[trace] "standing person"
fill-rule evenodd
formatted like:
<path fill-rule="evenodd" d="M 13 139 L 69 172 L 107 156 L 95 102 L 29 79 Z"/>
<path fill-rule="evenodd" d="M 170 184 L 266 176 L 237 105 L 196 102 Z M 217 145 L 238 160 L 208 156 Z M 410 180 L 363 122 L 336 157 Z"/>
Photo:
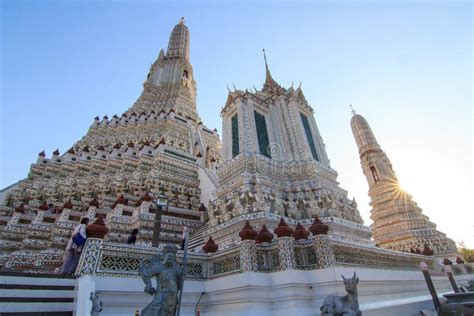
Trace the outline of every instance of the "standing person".
<path fill-rule="evenodd" d="M 136 228 L 132 230 L 130 236 L 128 238 L 126 243 L 129 244 L 135 245 L 136 239 L 137 239 L 138 229 L 136 229 Z"/>
<path fill-rule="evenodd" d="M 80 224 L 76 226 L 73 232 L 72 236 L 69 240 L 66 249 L 66 253 L 64 262 L 60 270 L 60 274 L 73 274 L 75 271 L 80 258 L 81 253 L 84 245 L 87 238 L 86 229 L 89 222 L 89 218 L 82 218 Z"/>

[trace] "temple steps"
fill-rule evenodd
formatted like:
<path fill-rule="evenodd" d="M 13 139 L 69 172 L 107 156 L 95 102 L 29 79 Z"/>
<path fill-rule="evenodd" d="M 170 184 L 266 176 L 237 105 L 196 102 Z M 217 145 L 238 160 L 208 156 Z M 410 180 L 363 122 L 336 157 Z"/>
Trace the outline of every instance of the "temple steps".
<path fill-rule="evenodd" d="M 193 231 L 189 239 L 188 248 L 190 250 L 198 248 L 200 251 L 205 242 L 203 238 L 202 233 L 208 228 L 207 224 L 205 224 Z"/>
<path fill-rule="evenodd" d="M 42 274 L 11 272 L 0 272 L 0 315 L 73 315 L 75 291 L 76 280 L 72 277 L 67 277 L 51 274 Z"/>

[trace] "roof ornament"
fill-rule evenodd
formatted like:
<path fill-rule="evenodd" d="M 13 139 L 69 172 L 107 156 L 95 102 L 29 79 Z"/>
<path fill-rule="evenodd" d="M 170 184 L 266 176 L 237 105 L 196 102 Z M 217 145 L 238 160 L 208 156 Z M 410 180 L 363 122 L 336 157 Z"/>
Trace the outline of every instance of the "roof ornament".
<path fill-rule="evenodd" d="M 179 22 L 179 24 L 184 24 L 185 22 L 185 18 L 183 17 L 182 16 Z"/>
<path fill-rule="evenodd" d="M 228 85 L 227 84 L 227 89 L 230 94 L 231 91 Z"/>
<path fill-rule="evenodd" d="M 270 73 L 268 65 L 266 56 L 264 47 L 262 50 L 263 50 L 264 59 L 265 63 L 266 71 L 268 74 Z"/>
<path fill-rule="evenodd" d="M 235 86 L 235 84 L 233 84 L 234 91 L 238 91 L 237 90 Z"/>
<path fill-rule="evenodd" d="M 352 114 L 355 115 L 357 114 L 352 105 L 351 103 L 349 106 L 351 109 Z"/>
<path fill-rule="evenodd" d="M 272 90 L 277 90 L 282 88 L 278 85 L 278 84 L 272 77 L 269 69 L 266 56 L 265 49 L 261 49 L 263 50 L 264 60 L 265 60 L 266 76 L 263 90 L 261 91 Z"/>

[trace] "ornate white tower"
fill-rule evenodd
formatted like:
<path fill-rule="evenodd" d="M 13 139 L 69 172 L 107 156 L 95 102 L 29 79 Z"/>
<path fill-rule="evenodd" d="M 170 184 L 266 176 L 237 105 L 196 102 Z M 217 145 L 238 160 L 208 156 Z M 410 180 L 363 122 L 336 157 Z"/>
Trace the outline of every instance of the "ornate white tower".
<path fill-rule="evenodd" d="M 151 67 L 144 85 L 144 89 L 141 95 L 130 110 L 131 111 L 139 112 L 152 109 L 158 112 L 162 110 L 166 112 L 172 109 L 176 112 L 185 117 L 195 120 L 199 119 L 196 109 L 196 83 L 193 77 L 193 69 L 189 60 L 190 42 L 190 34 L 188 29 L 184 23 L 184 18 L 182 18 L 179 23 L 175 26 L 171 33 L 166 54 L 161 50 L 158 58 Z"/>
<path fill-rule="evenodd" d="M 315 216 L 324 217 L 336 217 L 361 224 L 362 220 L 357 209 L 355 202 L 347 198 L 347 192 L 340 188 L 336 180 L 337 172 L 331 168 L 322 139 L 315 120 L 313 110 L 306 100 L 301 87 L 284 89 L 272 78 L 265 56 L 266 77 L 265 82 L 261 91 L 238 90 L 230 91 L 226 102 L 221 112 L 223 128 L 223 163 L 218 170 L 219 185 L 215 194 L 216 198 L 210 208 L 211 226 L 224 222 L 243 214 L 262 212 L 267 212 L 298 219 L 307 219 Z"/>
<path fill-rule="evenodd" d="M 426 246 L 432 249 L 436 255 L 454 255 L 456 251 L 455 243 L 444 234 L 436 230 L 436 225 L 429 221 L 428 217 L 422 214 L 422 209 L 418 207 L 409 194 L 400 189 L 398 180 L 394 172 L 390 161 L 379 145 L 366 119 L 353 111 L 353 116 L 351 120 L 351 128 L 358 147 L 363 172 L 367 179 L 369 186 L 369 195 L 371 199 L 371 218 L 374 222 L 371 226 L 375 243 L 384 248 L 408 252 L 421 251 Z"/>
<path fill-rule="evenodd" d="M 172 30 L 166 54 L 162 50 L 149 71 L 142 93 L 136 102 L 121 115 L 105 116 L 102 120 L 96 117 L 86 134 L 64 154 L 55 151 L 50 159 L 45 158 L 44 152 L 40 153 L 37 162 L 31 166 L 30 173 L 9 196 L 9 213 L 0 220 L 0 264 L 26 249 L 31 250 L 30 258 L 40 255 L 39 251 L 52 251 L 60 256 L 72 230 L 81 218 L 87 216 L 92 220 L 96 217 L 102 217 L 111 230 L 106 238 L 111 241 L 122 241 L 132 228 L 140 229 L 140 242 L 149 243 L 152 235 L 153 205 L 150 200 L 163 195 L 169 198 L 168 212 L 163 213 L 161 242 L 180 242 L 180 224 L 192 229 L 199 227 L 204 219 L 202 205 L 208 202 L 217 183 L 215 169 L 220 160 L 221 144 L 216 130 L 211 130 L 204 126 L 196 111 L 196 86 L 193 76 L 193 70 L 189 60 L 190 40 L 189 31 L 182 19 Z"/>

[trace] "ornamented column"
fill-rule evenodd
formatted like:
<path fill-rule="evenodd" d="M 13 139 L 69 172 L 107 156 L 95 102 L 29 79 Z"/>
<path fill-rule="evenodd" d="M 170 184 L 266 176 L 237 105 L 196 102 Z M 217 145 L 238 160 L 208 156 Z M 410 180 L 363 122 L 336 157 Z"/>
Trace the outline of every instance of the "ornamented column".
<path fill-rule="evenodd" d="M 256 272 L 258 268 L 257 263 L 257 251 L 256 244 L 255 240 L 244 240 L 241 242 L 240 257 L 240 261 L 241 271 L 244 272 Z"/>
<path fill-rule="evenodd" d="M 280 222 L 274 231 L 278 238 L 278 243 L 280 266 L 280 270 L 291 270 L 296 269 L 296 261 L 294 249 L 294 244 L 293 229 L 287 225 L 285 221 L 281 218 Z"/>
<path fill-rule="evenodd" d="M 79 276 L 81 275 L 88 274 L 94 275 L 97 267 L 99 257 L 101 245 L 102 245 L 103 239 L 88 237 L 83 249 L 77 269 L 75 274 Z"/>
<path fill-rule="evenodd" d="M 18 224 L 20 218 L 20 214 L 22 213 L 15 211 L 11 217 L 7 224 L 7 226 L 12 226 Z"/>
<path fill-rule="evenodd" d="M 313 237 L 315 240 L 314 245 L 317 256 L 317 264 L 320 269 L 326 268 L 334 266 L 336 262 L 334 252 L 331 245 L 330 241 L 327 235 L 318 235 Z"/>
<path fill-rule="evenodd" d="M 31 224 L 34 225 L 38 225 L 42 223 L 44 218 L 45 211 L 41 210 L 38 210 L 36 217 L 34 219 Z"/>
<path fill-rule="evenodd" d="M 280 263 L 280 269 L 283 270 L 291 270 L 296 269 L 296 262 L 294 250 L 294 238 L 292 237 L 279 237 L 278 240 L 279 257 Z"/>
<path fill-rule="evenodd" d="M 94 219 L 95 219 L 97 207 L 93 206 L 89 206 L 86 214 L 84 217 L 88 218 L 92 221 Z"/>
<path fill-rule="evenodd" d="M 314 246 L 316 253 L 317 266 L 321 269 L 329 267 L 334 266 L 336 261 L 334 253 L 329 239 L 327 233 L 329 229 L 328 225 L 321 222 L 317 216 L 313 223 L 310 227 L 311 232 L 314 236 Z"/>
<path fill-rule="evenodd" d="M 89 274 L 94 275 L 98 264 L 101 246 L 103 241 L 103 239 L 109 230 L 105 225 L 102 218 L 98 218 L 95 222 L 87 227 L 87 233 L 88 237 L 84 246 L 76 272 L 75 274 L 81 276 L 79 275 Z"/>
<path fill-rule="evenodd" d="M 255 239 L 257 235 L 257 230 L 256 232 L 247 220 L 244 228 L 238 233 L 241 239 L 240 260 L 241 272 L 255 272 L 258 270 L 257 259 L 257 252 L 256 243 Z"/>

